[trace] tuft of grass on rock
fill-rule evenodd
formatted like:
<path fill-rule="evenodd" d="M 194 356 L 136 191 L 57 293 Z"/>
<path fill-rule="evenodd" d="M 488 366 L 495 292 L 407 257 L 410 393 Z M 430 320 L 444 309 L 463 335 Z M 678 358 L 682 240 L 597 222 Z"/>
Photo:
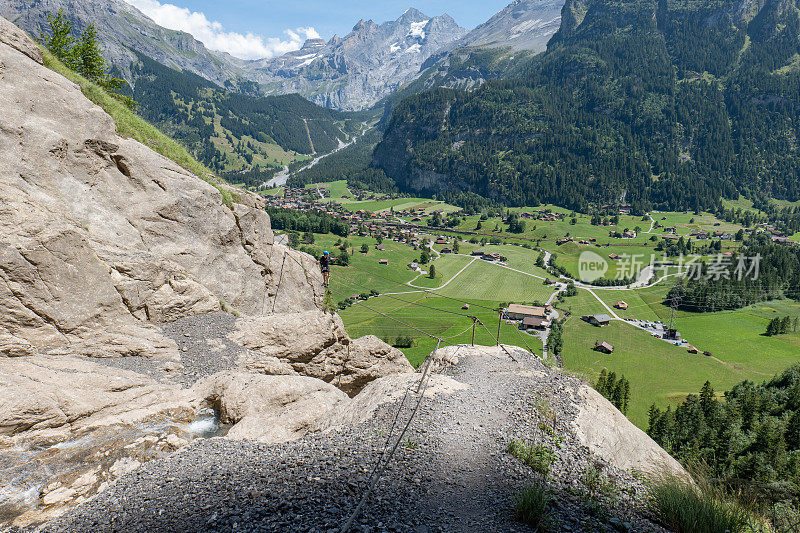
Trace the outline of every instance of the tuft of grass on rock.
<path fill-rule="evenodd" d="M 521 490 L 515 500 L 515 515 L 516 519 L 530 526 L 534 531 L 541 532 L 546 531 L 546 520 L 548 516 L 548 505 L 550 501 L 550 495 L 543 483 L 538 482 Z"/>
<path fill-rule="evenodd" d="M 179 143 L 139 116 L 122 102 L 112 96 L 100 86 L 68 68 L 43 46 L 44 65 L 78 85 L 85 96 L 111 116 L 115 122 L 118 135 L 136 140 L 169 159 L 213 186 L 221 193 L 223 204 L 232 209 L 233 202 L 237 200 L 236 193 L 219 182 L 212 172 L 196 159 Z"/>
<path fill-rule="evenodd" d="M 545 446 L 538 444 L 529 445 L 522 441 L 514 439 L 510 442 L 506 451 L 544 477 L 548 475 L 550 468 L 556 457 L 554 452 Z"/>
<path fill-rule="evenodd" d="M 652 511 L 667 528 L 676 533 L 744 533 L 752 530 L 751 526 L 753 519 L 749 511 L 738 502 L 709 487 L 695 487 L 674 478 L 656 482 L 651 489 L 651 499 Z"/>

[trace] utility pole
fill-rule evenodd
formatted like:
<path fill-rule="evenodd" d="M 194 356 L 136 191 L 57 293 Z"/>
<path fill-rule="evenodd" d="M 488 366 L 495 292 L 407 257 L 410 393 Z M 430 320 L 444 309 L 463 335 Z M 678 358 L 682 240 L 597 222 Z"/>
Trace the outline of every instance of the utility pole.
<path fill-rule="evenodd" d="M 475 334 L 476 324 L 477 318 L 474 316 L 472 316 L 473 324 L 472 331 L 472 340 L 471 344 L 474 348 L 475 342 Z"/>
<path fill-rule="evenodd" d="M 502 319 L 502 309 L 498 309 L 498 328 L 496 341 L 496 345 L 499 346 L 500 344 L 500 335 Z"/>
<path fill-rule="evenodd" d="M 673 295 L 670 299 L 670 315 L 669 324 L 666 332 L 669 338 L 674 340 L 678 336 L 676 335 L 675 320 L 675 311 L 680 300 L 680 295 Z"/>

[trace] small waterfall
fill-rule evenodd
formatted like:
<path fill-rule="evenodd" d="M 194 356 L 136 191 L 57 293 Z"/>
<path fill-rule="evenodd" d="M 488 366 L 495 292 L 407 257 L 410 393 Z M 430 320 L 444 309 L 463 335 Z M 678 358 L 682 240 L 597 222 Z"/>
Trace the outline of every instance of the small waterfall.
<path fill-rule="evenodd" d="M 188 418 L 176 419 L 165 414 L 153 417 L 133 425 L 116 425 L 93 428 L 66 439 L 52 439 L 45 441 L 20 441 L 12 437 L 0 439 L 0 530 L 13 525 L 23 527 L 41 524 L 104 490 L 119 477 L 145 463 L 173 452 L 194 439 L 224 436 L 230 427 L 220 423 L 218 411 L 209 405 L 204 405 Z"/>
<path fill-rule="evenodd" d="M 219 412 L 213 407 L 209 405 L 204 405 L 197 413 L 193 421 L 188 424 L 188 431 L 195 436 L 199 438 L 208 438 L 225 435 L 231 426 L 220 422 Z"/>

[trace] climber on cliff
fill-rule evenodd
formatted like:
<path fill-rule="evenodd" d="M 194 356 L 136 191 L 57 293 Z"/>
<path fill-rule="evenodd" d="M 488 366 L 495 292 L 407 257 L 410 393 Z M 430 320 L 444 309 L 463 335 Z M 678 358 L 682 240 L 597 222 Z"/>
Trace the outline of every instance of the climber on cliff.
<path fill-rule="evenodd" d="M 323 287 L 329 287 L 330 269 L 330 255 L 328 251 L 324 251 L 321 257 L 316 261 L 320 266 L 323 277 Z"/>

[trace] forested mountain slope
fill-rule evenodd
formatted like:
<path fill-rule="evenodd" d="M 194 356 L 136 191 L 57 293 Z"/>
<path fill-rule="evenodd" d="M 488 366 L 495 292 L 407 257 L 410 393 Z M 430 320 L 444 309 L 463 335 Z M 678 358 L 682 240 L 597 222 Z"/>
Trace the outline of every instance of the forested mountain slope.
<path fill-rule="evenodd" d="M 348 137 L 344 130 L 351 131 L 361 124 L 346 119 L 344 114 L 319 107 L 297 94 L 263 97 L 249 96 L 225 90 L 194 74 L 171 69 L 143 55 L 138 55 L 138 61 L 131 66 L 134 88 L 133 95 L 140 105 L 138 112 L 187 146 L 199 160 L 225 176 L 231 181 L 257 185 L 277 169 L 303 155 L 330 152 Z"/>
<path fill-rule="evenodd" d="M 800 199 L 800 179 L 797 162 L 800 127 L 800 14 L 797 0 L 685 2 L 638 0 L 569 0 L 562 10 L 562 24 L 545 53 L 532 59 L 519 80 L 490 81 L 473 91 L 439 89 L 407 98 L 395 109 L 384 138 L 375 151 L 374 162 L 404 189 L 449 195 L 465 190 L 516 205 L 550 202 L 583 209 L 590 203 L 625 200 L 641 210 L 650 207 L 691 208 L 716 206 L 721 197 L 764 194 L 788 200 Z"/>

